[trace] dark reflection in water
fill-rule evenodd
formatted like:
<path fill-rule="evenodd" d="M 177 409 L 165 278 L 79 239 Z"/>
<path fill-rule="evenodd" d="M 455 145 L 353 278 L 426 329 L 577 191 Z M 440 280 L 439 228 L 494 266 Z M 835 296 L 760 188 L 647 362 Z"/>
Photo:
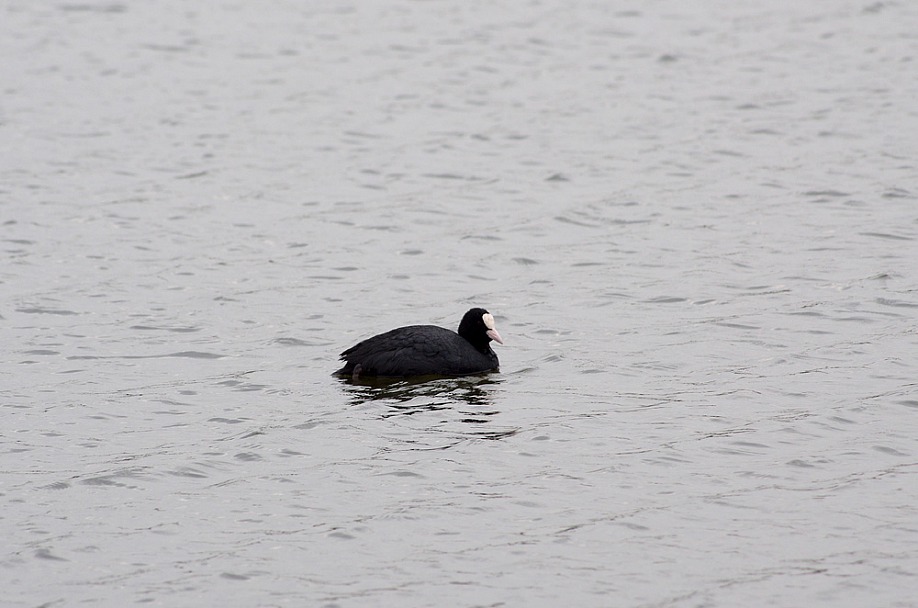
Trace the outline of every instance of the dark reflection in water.
<path fill-rule="evenodd" d="M 349 395 L 350 405 L 360 405 L 375 401 L 386 407 L 379 417 L 409 416 L 440 411 L 450 411 L 458 415 L 451 421 L 472 425 L 488 424 L 499 411 L 493 408 L 493 389 L 503 381 L 495 376 L 457 377 L 429 377 L 406 379 L 363 379 L 355 381 L 347 378 L 341 379 L 341 385 Z M 475 438 L 498 439 L 509 437 L 517 433 L 519 429 L 499 429 L 479 428 L 472 432 Z"/>
<path fill-rule="evenodd" d="M 491 391 L 487 388 L 499 385 L 501 380 L 491 375 L 460 378 L 429 376 L 408 379 L 370 378 L 355 380 L 348 378 L 341 378 L 342 385 L 349 394 L 351 405 L 358 405 L 368 401 L 389 400 L 402 403 L 422 398 L 435 398 L 442 401 L 445 406 L 461 401 L 473 405 L 491 405 Z"/>

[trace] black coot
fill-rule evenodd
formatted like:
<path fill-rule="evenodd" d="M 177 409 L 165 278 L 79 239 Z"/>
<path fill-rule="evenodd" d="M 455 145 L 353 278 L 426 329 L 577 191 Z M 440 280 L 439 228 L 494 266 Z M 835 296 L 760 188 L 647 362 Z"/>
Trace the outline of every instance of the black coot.
<path fill-rule="evenodd" d="M 499 366 L 498 358 L 489 345 L 492 339 L 502 344 L 502 340 L 495 327 L 493 316 L 485 309 L 473 308 L 464 315 L 457 332 L 431 325 L 417 325 L 398 328 L 369 338 L 344 351 L 340 357 L 346 364 L 334 374 L 350 376 L 356 379 L 363 376 L 377 376 L 400 377 L 431 375 L 445 375 L 454 376 L 474 374 L 496 370 Z"/>

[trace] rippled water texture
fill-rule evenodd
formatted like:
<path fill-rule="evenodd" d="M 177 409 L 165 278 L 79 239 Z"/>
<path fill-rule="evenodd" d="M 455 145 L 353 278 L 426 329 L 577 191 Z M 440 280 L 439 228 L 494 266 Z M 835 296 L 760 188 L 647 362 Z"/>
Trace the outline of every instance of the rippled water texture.
<path fill-rule="evenodd" d="M 754 2 L 338 2 L 88 2 L 11 2 L 0 10 L 0 248 L 0 500 L 0 585 L 4 607 L 69 606 L 826 606 L 914 606 L 918 577 L 918 101 L 918 3 L 906 1 Z M 433 382 L 355 385 L 331 377 L 339 351 L 374 333 L 412 323 L 455 325 L 472 304 L 492 310 L 505 341 L 500 375 Z"/>

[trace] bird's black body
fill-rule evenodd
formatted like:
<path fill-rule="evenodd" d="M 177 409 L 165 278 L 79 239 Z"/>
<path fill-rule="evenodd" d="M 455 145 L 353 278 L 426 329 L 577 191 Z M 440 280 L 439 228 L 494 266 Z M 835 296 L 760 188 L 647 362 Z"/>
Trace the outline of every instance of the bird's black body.
<path fill-rule="evenodd" d="M 344 366 L 334 373 L 353 377 L 403 377 L 433 375 L 462 376 L 498 370 L 499 364 L 497 356 L 488 343 L 493 339 L 502 342 L 493 325 L 493 318 L 485 309 L 475 308 L 466 313 L 459 327 L 459 333 L 432 325 L 416 325 L 398 328 L 369 338 L 344 351 L 339 357 L 345 362 Z"/>

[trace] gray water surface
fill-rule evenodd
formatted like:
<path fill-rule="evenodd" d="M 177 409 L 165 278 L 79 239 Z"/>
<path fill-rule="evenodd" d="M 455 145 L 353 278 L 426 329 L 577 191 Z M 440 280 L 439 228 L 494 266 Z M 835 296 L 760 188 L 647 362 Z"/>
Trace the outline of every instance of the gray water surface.
<path fill-rule="evenodd" d="M 918 5 L 913 2 L 462 2 L 55 2 L 11 3 L 0 10 L 0 282 L 0 537 L 0 586 L 3 606 L 654 606 L 914 606 L 918 581 L 918 415 Z M 454 327 L 473 304 L 493 311 L 503 338 L 501 374 L 370 388 L 331 378 L 339 351 L 376 332 L 419 322 Z"/>

